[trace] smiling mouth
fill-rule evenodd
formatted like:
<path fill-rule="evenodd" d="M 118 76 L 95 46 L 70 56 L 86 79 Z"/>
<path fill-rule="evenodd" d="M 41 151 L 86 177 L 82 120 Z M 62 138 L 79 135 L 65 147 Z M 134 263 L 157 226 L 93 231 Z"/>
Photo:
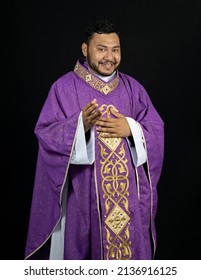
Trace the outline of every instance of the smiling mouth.
<path fill-rule="evenodd" d="M 112 62 L 107 62 L 109 61 L 101 63 L 101 65 L 105 68 L 109 68 L 114 67 L 115 64 Z"/>

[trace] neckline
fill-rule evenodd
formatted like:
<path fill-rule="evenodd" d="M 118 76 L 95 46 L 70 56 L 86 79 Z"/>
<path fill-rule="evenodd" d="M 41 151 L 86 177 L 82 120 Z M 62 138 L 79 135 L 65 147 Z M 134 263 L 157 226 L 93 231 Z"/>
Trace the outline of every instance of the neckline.
<path fill-rule="evenodd" d="M 80 60 L 78 60 L 74 68 L 74 72 L 84 81 L 95 89 L 106 95 L 116 89 L 119 83 L 119 79 L 118 70 L 116 73 L 116 77 L 114 77 L 111 81 L 105 82 L 99 77 L 88 70 L 84 65 L 84 62 L 82 65 Z"/>

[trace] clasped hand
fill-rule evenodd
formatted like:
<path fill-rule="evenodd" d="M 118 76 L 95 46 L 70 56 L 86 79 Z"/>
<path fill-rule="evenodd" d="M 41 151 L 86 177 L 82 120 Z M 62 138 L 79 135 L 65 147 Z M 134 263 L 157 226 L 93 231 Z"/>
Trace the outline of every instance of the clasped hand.
<path fill-rule="evenodd" d="M 96 125 L 96 130 L 99 132 L 103 132 L 102 137 L 109 138 L 113 138 L 119 137 L 121 138 L 130 136 L 131 134 L 130 128 L 128 123 L 126 117 L 118 112 L 114 111 L 111 106 L 110 110 L 111 114 L 116 118 L 103 118 L 100 109 L 98 109 L 98 105 L 96 101 L 96 99 L 94 99 L 84 107 L 82 111 L 84 127 L 86 132 L 92 127 Z"/>

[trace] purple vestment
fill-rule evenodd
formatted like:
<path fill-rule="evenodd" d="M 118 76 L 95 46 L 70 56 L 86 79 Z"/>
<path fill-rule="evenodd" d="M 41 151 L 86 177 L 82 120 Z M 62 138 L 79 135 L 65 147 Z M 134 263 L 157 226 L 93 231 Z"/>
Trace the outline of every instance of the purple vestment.
<path fill-rule="evenodd" d="M 51 236 L 61 217 L 61 202 L 64 188 L 68 187 L 68 194 L 66 204 L 66 219 L 65 230 L 64 259 L 107 259 L 111 260 L 120 259 L 152 259 L 156 246 L 156 235 L 154 221 L 157 208 L 157 184 L 162 170 L 164 147 L 164 123 L 155 109 L 147 93 L 142 85 L 133 78 L 120 72 L 109 82 L 105 83 L 87 69 L 84 60 L 78 60 L 74 70 L 59 78 L 52 86 L 42 110 L 35 128 L 35 133 L 38 139 L 39 148 L 29 225 L 25 256 L 26 259 L 49 259 L 49 245 Z M 113 117 L 110 113 L 110 107 L 127 117 L 131 117 L 139 123 L 145 140 L 148 159 L 146 164 L 137 167 L 133 164 L 127 140 L 123 138 L 103 138 L 100 133 L 95 132 L 95 162 L 91 165 L 76 165 L 70 164 L 75 143 L 79 116 L 82 108 L 95 97 L 104 117 Z M 65 183 L 68 177 L 68 184 Z"/>

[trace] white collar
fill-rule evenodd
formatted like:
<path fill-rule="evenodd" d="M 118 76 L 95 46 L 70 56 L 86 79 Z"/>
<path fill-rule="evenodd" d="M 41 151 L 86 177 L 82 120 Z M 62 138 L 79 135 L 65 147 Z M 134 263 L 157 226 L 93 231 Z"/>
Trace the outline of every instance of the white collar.
<path fill-rule="evenodd" d="M 112 75 L 108 76 L 102 76 L 98 75 L 99 78 L 105 82 L 107 82 L 111 80 L 116 74 L 116 70 L 113 74 L 112 72 Z"/>
<path fill-rule="evenodd" d="M 111 80 L 116 74 L 116 71 L 114 72 L 109 76 L 103 76 L 95 74 L 91 71 L 90 67 L 88 65 L 88 70 L 94 75 L 95 75 L 99 78 L 105 82 L 107 82 Z"/>

